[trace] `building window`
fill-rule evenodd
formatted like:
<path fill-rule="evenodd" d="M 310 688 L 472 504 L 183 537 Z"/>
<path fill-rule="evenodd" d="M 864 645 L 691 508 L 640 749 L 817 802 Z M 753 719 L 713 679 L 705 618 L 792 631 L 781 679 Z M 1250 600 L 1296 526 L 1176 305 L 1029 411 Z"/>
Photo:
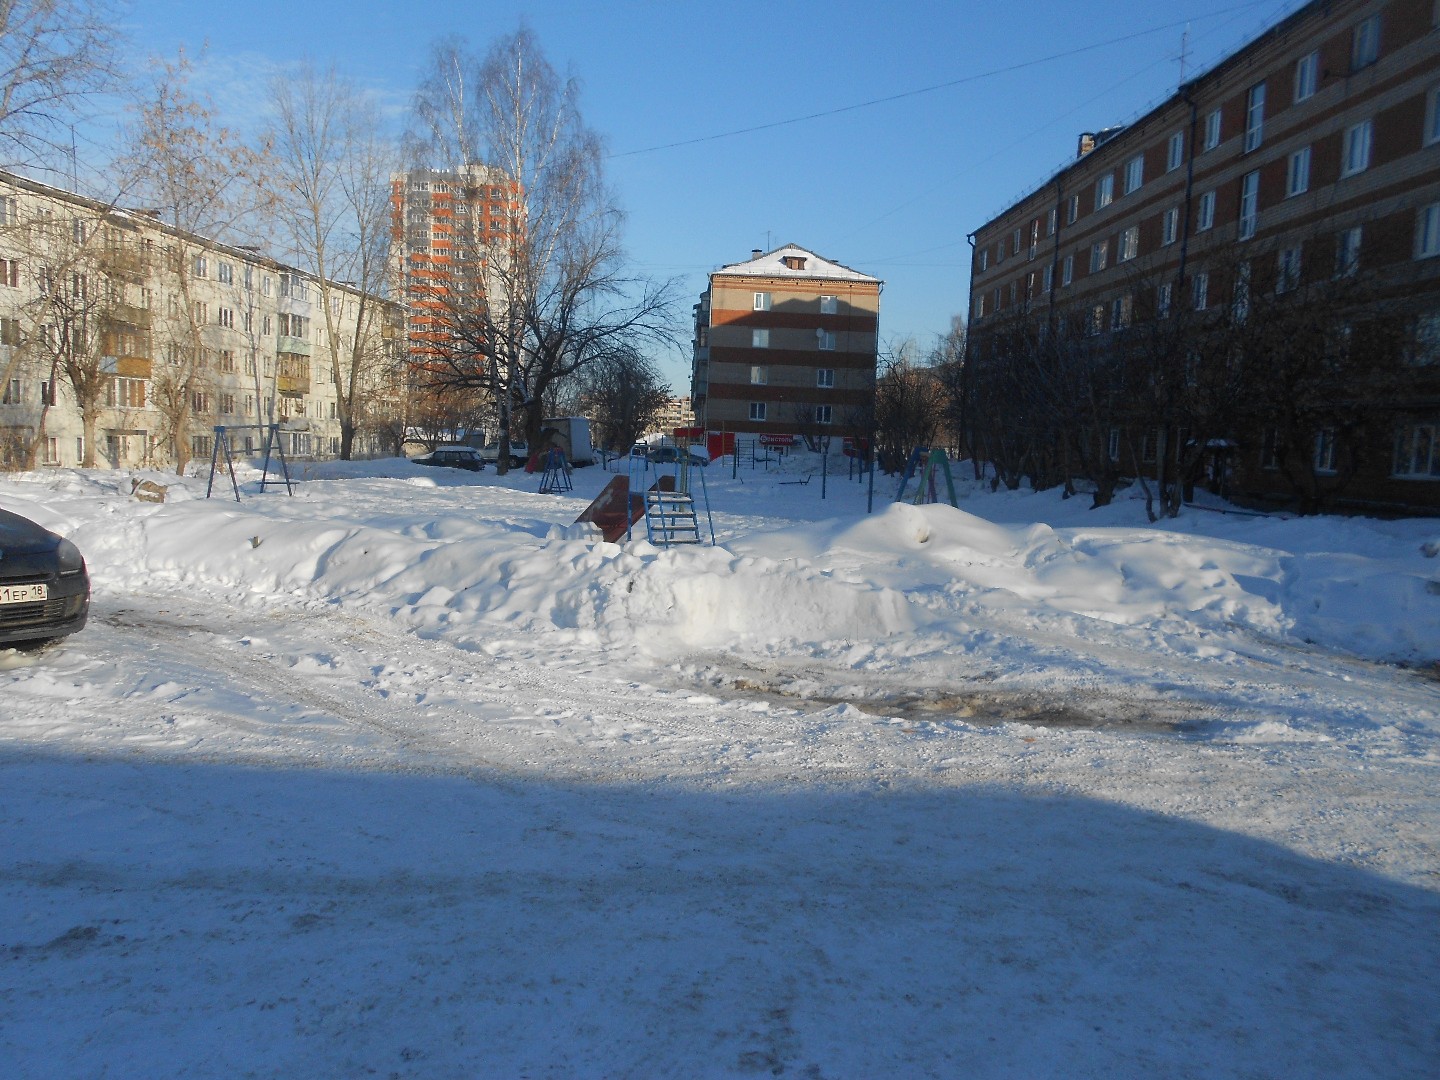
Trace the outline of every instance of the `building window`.
<path fill-rule="evenodd" d="M 1196 231 L 1206 231 L 1213 227 L 1215 217 L 1216 193 L 1213 189 L 1201 195 L 1198 203 Z"/>
<path fill-rule="evenodd" d="M 229 284 L 233 283 L 233 266 L 225 262 L 219 262 L 217 268 L 217 274 L 219 282 L 223 284 Z"/>
<path fill-rule="evenodd" d="M 1074 253 L 1065 256 L 1062 265 L 1062 286 L 1068 286 L 1073 282 L 1074 274 Z"/>
<path fill-rule="evenodd" d="M 1012 255 L 1018 255 L 1021 247 L 1022 230 L 1018 228 L 1014 230 L 1012 237 Z"/>
<path fill-rule="evenodd" d="M 1074 224 L 1078 218 L 1079 210 L 1079 194 L 1074 194 L 1069 197 L 1067 204 L 1067 213 L 1066 218 L 1067 224 Z"/>
<path fill-rule="evenodd" d="M 1250 262 L 1241 262 L 1236 269 L 1236 276 L 1232 301 L 1232 314 L 1236 324 L 1242 324 L 1247 320 L 1250 308 Z"/>
<path fill-rule="evenodd" d="M 1143 185 L 1144 155 L 1137 155 L 1126 162 L 1124 170 L 1124 193 L 1128 195 L 1139 189 Z"/>
<path fill-rule="evenodd" d="M 221 307 L 217 309 L 218 322 L 220 326 L 234 329 L 234 313 L 233 309 Z"/>
<path fill-rule="evenodd" d="M 819 388 L 834 389 L 835 381 L 835 374 L 834 369 L 821 368 L 817 369 L 816 380 L 816 386 Z"/>
<path fill-rule="evenodd" d="M 1368 168 L 1370 161 L 1373 132 L 1373 121 L 1368 119 L 1346 129 L 1343 142 L 1342 176 L 1354 175 Z"/>
<path fill-rule="evenodd" d="M 832 422 L 832 405 L 817 405 L 815 408 L 815 420 L 817 424 L 824 425 L 830 425 Z"/>
<path fill-rule="evenodd" d="M 767 410 L 765 402 L 751 402 L 749 405 L 749 419 L 752 421 L 765 421 Z"/>
<path fill-rule="evenodd" d="M 770 332 L 768 328 L 754 328 L 752 331 L 752 348 L 768 348 L 770 343 Z"/>
<path fill-rule="evenodd" d="M 1280 442 L 1278 430 L 1273 427 L 1266 427 L 1262 433 L 1260 460 L 1261 468 L 1267 470 L 1277 470 L 1280 465 Z"/>
<path fill-rule="evenodd" d="M 192 267 L 192 275 L 197 278 L 204 278 L 208 277 L 208 262 L 205 256 L 194 256 Z"/>
<path fill-rule="evenodd" d="M 979 271 L 983 272 L 988 269 L 989 255 L 989 251 L 988 246 L 979 249 L 978 258 L 978 263 Z"/>
<path fill-rule="evenodd" d="M 1336 469 L 1336 441 L 1334 429 L 1324 429 L 1317 433 L 1315 440 L 1313 461 L 1315 472 L 1320 473 L 1334 473 Z"/>
<path fill-rule="evenodd" d="M 1282 249 L 1279 253 L 1277 270 L 1276 287 L 1276 293 L 1284 293 L 1298 286 L 1300 280 L 1301 260 L 1301 248 L 1299 245 Z"/>
<path fill-rule="evenodd" d="M 1106 268 L 1108 256 L 1108 239 L 1097 242 L 1092 245 L 1090 264 L 1090 273 L 1096 273 L 1102 271 Z"/>
<path fill-rule="evenodd" d="M 1118 461 L 1120 454 L 1120 428 L 1111 428 L 1108 433 L 1107 446 L 1107 455 L 1111 461 Z"/>
<path fill-rule="evenodd" d="M 143 408 L 146 403 L 146 380 L 135 378 L 115 377 L 106 382 L 106 407 L 133 408 Z"/>
<path fill-rule="evenodd" d="M 1378 59 L 1380 43 L 1380 17 L 1378 13 L 1363 20 L 1355 26 L 1352 36 L 1352 70 L 1358 70 L 1372 64 Z"/>
<path fill-rule="evenodd" d="M 1410 425 L 1402 428 L 1397 432 L 1394 476 L 1415 479 L 1440 479 L 1440 423 L 1433 422 Z"/>
<path fill-rule="evenodd" d="M 838 300 L 836 295 L 820 295 L 820 314 L 838 314 Z"/>
<path fill-rule="evenodd" d="M 1053 263 L 1045 265 L 1042 276 L 1042 290 L 1047 294 L 1053 289 L 1054 281 L 1054 268 Z"/>
<path fill-rule="evenodd" d="M 1114 173 L 1107 173 L 1098 179 L 1095 186 L 1094 207 L 1097 210 L 1109 205 L 1113 200 L 1114 194 Z"/>
<path fill-rule="evenodd" d="M 1362 238 L 1362 228 L 1358 226 L 1341 231 L 1337 236 L 1335 272 L 1339 276 L 1352 276 L 1358 272 L 1360 261 L 1360 253 Z"/>
<path fill-rule="evenodd" d="M 0 196 L 0 226 L 14 225 L 18 223 L 18 201 L 16 196 L 12 195 Z"/>
<path fill-rule="evenodd" d="M 1205 121 L 1204 150 L 1208 151 L 1217 148 L 1221 141 L 1221 121 L 1222 117 L 1221 110 L 1217 109 L 1207 114 Z"/>
<path fill-rule="evenodd" d="M 1172 302 L 1172 285 L 1168 281 L 1159 285 L 1157 289 L 1156 304 L 1157 317 L 1164 318 L 1169 316 Z"/>
<path fill-rule="evenodd" d="M 1052 207 L 1048 212 L 1047 217 L 1047 236 L 1052 236 L 1056 233 L 1058 215 L 1057 208 Z"/>
<path fill-rule="evenodd" d="M 1177 240 L 1178 228 L 1178 208 L 1172 207 L 1164 212 L 1162 216 L 1162 246 L 1173 244 Z"/>
<path fill-rule="evenodd" d="M 4 389 L 0 396 L 0 405 L 13 405 L 21 403 L 21 379 L 13 378 L 4 383 Z"/>
<path fill-rule="evenodd" d="M 1265 101 L 1265 83 L 1261 82 L 1250 88 L 1247 97 L 1246 124 L 1244 142 L 1244 151 L 1248 153 L 1258 148 L 1262 144 Z"/>
<path fill-rule="evenodd" d="M 205 302 L 199 301 L 192 302 L 192 316 L 193 320 L 196 325 L 205 325 L 208 321 L 208 306 Z"/>
<path fill-rule="evenodd" d="M 1137 224 L 1122 231 L 1120 235 L 1117 253 L 1117 262 L 1124 262 L 1134 258 L 1138 255 L 1140 229 Z"/>
<path fill-rule="evenodd" d="M 1433 311 L 1420 316 L 1415 320 L 1412 346 L 1409 351 L 1407 358 L 1410 363 L 1419 366 L 1426 366 L 1440 364 L 1440 311 Z"/>
<path fill-rule="evenodd" d="M 1421 208 L 1417 216 L 1416 239 L 1416 258 L 1426 258 L 1440 255 L 1440 202 Z"/>
<path fill-rule="evenodd" d="M 975 303 L 974 318 L 979 319 L 984 317 L 985 313 L 985 296 L 982 294 L 976 297 Z"/>
<path fill-rule="evenodd" d="M 1197 311 L 1202 311 L 1208 309 L 1208 272 L 1199 272 L 1192 280 L 1192 308 Z"/>
<path fill-rule="evenodd" d="M 1127 328 L 1131 323 L 1133 312 L 1133 297 L 1129 294 L 1117 298 L 1112 302 L 1111 319 L 1112 329 L 1119 330 Z"/>
<path fill-rule="evenodd" d="M 1097 303 L 1090 310 L 1087 331 L 1089 335 L 1098 335 L 1104 332 L 1107 312 L 1107 306 L 1103 303 Z"/>
<path fill-rule="evenodd" d="M 1167 147 L 1166 172 L 1173 171 L 1181 166 L 1183 162 L 1184 146 L 1184 131 L 1176 131 L 1169 136 Z"/>
<path fill-rule="evenodd" d="M 819 329 L 817 332 L 817 337 L 818 349 L 826 351 L 832 351 L 836 349 L 836 340 L 837 336 L 834 330 Z"/>
<path fill-rule="evenodd" d="M 1430 88 L 1427 94 L 1426 115 L 1423 141 L 1427 145 L 1440 141 L 1440 86 Z"/>
<path fill-rule="evenodd" d="M 755 292 L 753 299 L 753 310 L 760 311 L 771 311 L 771 294 L 768 292 Z"/>
<path fill-rule="evenodd" d="M 1036 256 L 1038 243 L 1040 223 L 1038 219 L 1031 223 L 1028 251 L 1028 259 L 1033 261 Z"/>
<path fill-rule="evenodd" d="M 756 365 L 750 367 L 750 383 L 753 385 L 764 385 L 768 384 L 768 367 Z"/>
<path fill-rule="evenodd" d="M 1319 54 L 1318 50 L 1301 57 L 1296 63 L 1294 85 L 1294 101 L 1298 103 L 1308 99 L 1316 93 L 1318 87 L 1319 65 Z"/>
<path fill-rule="evenodd" d="M 1254 237 L 1258 224 L 1259 170 L 1254 170 L 1241 178 L 1240 209 L 1237 238 L 1242 240 Z"/>
<path fill-rule="evenodd" d="M 1294 152 L 1289 156 L 1287 174 L 1287 197 L 1292 197 L 1308 190 L 1310 176 L 1311 148 L 1307 146 Z"/>
<path fill-rule="evenodd" d="M 1143 463 L 1152 464 L 1157 460 L 1159 444 L 1159 429 L 1151 428 L 1145 431 L 1142 437 L 1142 444 L 1141 455 Z"/>

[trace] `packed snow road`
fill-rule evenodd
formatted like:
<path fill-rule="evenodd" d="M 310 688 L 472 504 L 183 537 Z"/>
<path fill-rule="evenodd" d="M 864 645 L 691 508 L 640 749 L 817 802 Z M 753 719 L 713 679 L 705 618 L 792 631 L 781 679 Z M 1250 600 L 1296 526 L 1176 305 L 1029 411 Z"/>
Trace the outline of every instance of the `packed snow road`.
<path fill-rule="evenodd" d="M 576 507 L 483 477 L 445 487 L 392 464 L 393 473 L 306 484 L 295 500 L 184 501 L 143 509 L 88 475 L 0 485 L 4 505 L 43 515 L 82 544 L 98 583 L 90 627 L 39 653 L 0 652 L 0 1057 L 15 1076 L 1365 1076 L 1429 1077 L 1440 1054 L 1440 810 L 1436 810 L 1440 690 L 1410 646 L 1433 630 L 1424 524 L 1380 524 L 1340 553 L 1308 533 L 1205 536 L 1134 528 L 999 527 L 943 507 L 889 514 L 886 522 L 812 520 L 760 477 L 717 495 L 725 550 L 604 549 L 562 527 Z M 973 499 L 1003 521 L 1014 501 Z"/>

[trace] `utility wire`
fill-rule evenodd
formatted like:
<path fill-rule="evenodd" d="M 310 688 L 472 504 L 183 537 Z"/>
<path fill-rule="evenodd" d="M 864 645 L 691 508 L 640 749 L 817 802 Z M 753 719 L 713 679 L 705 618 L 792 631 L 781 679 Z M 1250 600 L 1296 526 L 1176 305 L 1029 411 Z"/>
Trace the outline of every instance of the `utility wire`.
<path fill-rule="evenodd" d="M 932 85 L 800 116 L 709 135 L 607 155 L 612 160 L 711 142 L 824 118 L 918 96 L 1022 70 L 1160 33 L 1206 19 L 1217 18 L 1234 12 L 1253 8 L 1253 2 L 1234 6 L 1197 18 L 1184 19 L 1038 58 Z"/>

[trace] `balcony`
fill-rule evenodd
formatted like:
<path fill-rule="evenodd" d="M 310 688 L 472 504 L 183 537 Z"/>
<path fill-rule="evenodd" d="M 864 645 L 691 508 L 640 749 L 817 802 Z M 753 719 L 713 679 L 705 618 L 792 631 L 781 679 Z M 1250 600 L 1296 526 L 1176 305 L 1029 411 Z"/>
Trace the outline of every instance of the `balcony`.
<path fill-rule="evenodd" d="M 277 343 L 276 347 L 277 353 L 284 353 L 310 357 L 312 349 L 311 344 L 305 339 L 282 334 L 277 336 Z"/>

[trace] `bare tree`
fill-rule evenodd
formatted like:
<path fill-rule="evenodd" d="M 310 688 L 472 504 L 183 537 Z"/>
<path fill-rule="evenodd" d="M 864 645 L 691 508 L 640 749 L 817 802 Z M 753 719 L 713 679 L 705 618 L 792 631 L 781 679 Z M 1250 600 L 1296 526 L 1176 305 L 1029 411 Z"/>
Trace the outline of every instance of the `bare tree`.
<path fill-rule="evenodd" d="M 351 459 L 357 429 L 379 401 L 388 359 L 385 335 L 386 313 L 382 299 L 389 257 L 390 226 L 389 179 L 396 158 L 373 107 L 354 86 L 331 70 L 321 73 L 308 66 L 273 81 L 270 95 L 278 119 L 271 139 L 277 163 L 276 176 L 281 183 L 280 214 L 296 259 L 314 276 L 325 330 L 323 361 L 336 387 L 341 459 Z M 353 307 L 355 334 L 342 336 L 339 317 L 344 306 Z"/>
<path fill-rule="evenodd" d="M 223 241 L 243 239 L 255 219 L 267 212 L 273 201 L 264 185 L 270 159 L 264 149 L 249 147 L 236 133 L 217 122 L 213 108 L 189 90 L 194 64 L 182 53 L 174 60 L 152 59 L 149 82 L 133 109 L 133 119 L 123 133 L 124 147 L 116 168 L 127 180 L 133 199 L 178 232 L 164 253 L 165 284 L 173 289 L 151 313 L 153 347 L 159 352 L 152 380 L 153 404 L 164 420 L 164 441 L 170 446 L 177 472 L 183 472 L 192 454 L 192 436 L 199 421 L 213 421 L 214 358 L 233 342 L 234 329 L 217 325 L 218 314 L 199 293 L 198 283 L 214 272 L 207 245 L 189 242 L 185 234 Z M 232 282 L 238 304 L 248 282 Z M 264 400 L 256 374 L 256 401 Z"/>
<path fill-rule="evenodd" d="M 116 85 L 119 12 L 105 0 L 3 0 L 0 4 L 0 147 L 0 158 L 6 166 L 31 164 L 71 150 L 66 127 L 86 99 Z"/>
<path fill-rule="evenodd" d="M 416 105 L 417 140 L 428 149 L 430 165 L 460 171 L 482 161 L 500 172 L 516 194 L 501 239 L 481 231 L 472 214 L 452 239 L 472 280 L 442 291 L 446 340 L 427 369 L 437 383 L 488 390 L 498 406 L 502 464 L 512 435 L 539 438 L 546 398 L 554 384 L 622 348 L 671 337 L 674 324 L 674 287 L 627 275 L 619 239 L 623 219 L 603 181 L 600 140 L 580 116 L 578 82 L 560 77 L 546 60 L 533 34 L 525 28 L 499 40 L 478 65 L 454 39 L 440 44 L 434 56 L 440 67 L 420 85 Z"/>
<path fill-rule="evenodd" d="M 891 347 L 881 359 L 880 373 L 877 379 L 875 413 L 877 450 L 881 467 L 887 472 L 899 472 L 914 449 L 932 445 L 939 430 L 943 406 L 943 386 L 936 372 L 919 364 L 914 342 L 907 340 Z"/>
<path fill-rule="evenodd" d="M 659 374 L 653 363 L 634 349 L 622 348 L 591 363 L 583 372 L 583 387 L 580 397 L 581 407 L 596 425 L 598 445 L 615 452 L 625 452 L 649 429 L 668 402 L 669 387 L 661 382 Z"/>

